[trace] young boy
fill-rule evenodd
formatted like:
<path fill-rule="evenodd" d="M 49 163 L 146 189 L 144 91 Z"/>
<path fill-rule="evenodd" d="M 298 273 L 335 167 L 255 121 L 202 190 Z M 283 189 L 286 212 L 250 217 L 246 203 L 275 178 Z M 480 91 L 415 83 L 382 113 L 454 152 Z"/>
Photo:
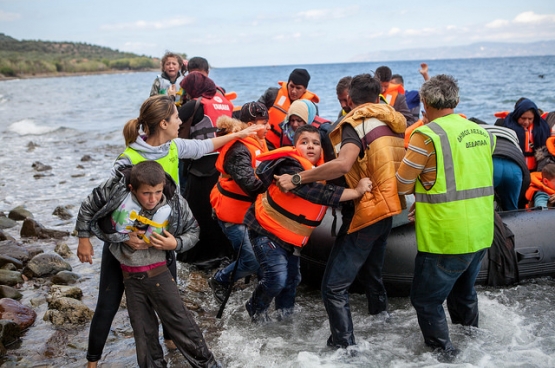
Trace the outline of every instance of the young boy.
<path fill-rule="evenodd" d="M 362 178 L 355 190 L 317 182 L 304 185 L 298 180 L 295 188 L 285 194 L 274 183 L 274 175 L 292 174 L 295 182 L 295 175 L 301 171 L 310 169 L 323 163 L 319 130 L 312 125 L 304 125 L 297 129 L 294 136 L 294 147 L 282 147 L 264 154 L 257 156 L 257 160 L 262 161 L 256 171 L 257 176 L 268 188 L 267 192 L 258 196 L 255 202 L 246 213 L 244 222 L 249 228 L 249 234 L 253 248 L 261 269 L 262 277 L 246 305 L 246 309 L 254 322 L 269 320 L 267 311 L 271 302 L 275 297 L 275 307 L 283 318 L 293 312 L 296 290 L 301 278 L 299 257 L 301 248 L 306 244 L 312 231 L 323 219 L 328 205 L 337 206 L 339 202 L 359 198 L 372 188 L 369 178 Z"/>
<path fill-rule="evenodd" d="M 185 251 L 193 247 L 198 240 L 199 228 L 186 202 L 169 176 L 164 171 L 161 165 L 154 161 L 144 161 L 134 166 L 123 169 L 116 175 L 94 190 L 82 204 L 79 213 L 77 223 L 79 242 L 90 242 L 89 237 L 93 234 L 104 240 L 111 242 L 110 250 L 121 265 L 124 281 L 128 312 L 134 333 L 138 365 L 142 367 L 166 367 L 163 351 L 158 341 L 158 316 L 166 327 L 176 346 L 193 367 L 219 367 L 205 342 L 202 333 L 196 324 L 192 315 L 183 304 L 177 286 L 166 265 L 166 250 Z M 146 243 L 151 246 L 146 249 L 134 249 L 123 243 L 128 240 L 130 232 L 139 232 Z M 89 232 L 81 230 L 88 227 Z"/>
<path fill-rule="evenodd" d="M 167 95 L 173 98 L 177 107 L 181 107 L 182 101 L 183 90 L 180 86 L 180 83 L 184 77 L 181 72 L 184 62 L 182 56 L 178 54 L 170 52 L 166 52 L 162 58 L 161 63 L 161 68 L 162 72 L 154 81 L 149 95 L 152 96 L 160 94 Z"/>
<path fill-rule="evenodd" d="M 544 166 L 541 172 L 532 172 L 530 175 L 531 179 L 531 183 L 526 193 L 526 197 L 532 207 L 555 207 L 555 164 L 551 163 Z"/>

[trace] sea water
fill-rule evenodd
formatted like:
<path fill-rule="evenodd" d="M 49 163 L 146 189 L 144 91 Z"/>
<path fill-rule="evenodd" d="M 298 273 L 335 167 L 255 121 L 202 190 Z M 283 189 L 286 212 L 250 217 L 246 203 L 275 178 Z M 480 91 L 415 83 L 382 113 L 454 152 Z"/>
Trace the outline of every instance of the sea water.
<path fill-rule="evenodd" d="M 61 220 L 51 213 L 57 205 L 66 206 L 75 216 L 81 202 L 92 189 L 106 179 L 115 157 L 124 149 L 122 128 L 126 121 L 137 116 L 141 104 L 148 95 L 156 72 L 0 81 L 0 210 L 6 212 L 19 205 L 25 205 L 39 222 L 49 228 L 72 231 L 75 219 Z M 218 307 L 209 291 L 196 289 L 184 284 L 196 271 L 187 265 L 180 265 L 179 287 L 184 291 L 187 303 L 193 310 L 215 355 L 228 367 L 417 367 L 442 366 L 424 345 L 415 314 L 408 298 L 390 298 L 390 318 L 368 316 L 364 295 L 352 294 L 350 302 L 358 346 L 348 350 L 330 350 L 324 345 L 330 333 L 327 317 L 318 291 L 300 286 L 297 299 L 297 312 L 292 320 L 260 326 L 251 323 L 243 306 L 252 291 L 252 284 L 232 294 L 222 320 L 214 319 Z M 555 281 L 550 278 L 531 279 L 517 286 L 502 288 L 478 287 L 480 310 L 480 328 L 450 327 L 452 341 L 462 352 L 455 365 L 462 367 L 555 367 Z M 493 123 L 495 111 L 511 110 L 519 97 L 529 97 L 544 111 L 555 111 L 555 56 L 544 57 L 450 60 L 428 61 L 431 75 L 443 73 L 452 75 L 459 80 L 461 101 L 456 111 Z M 341 77 L 374 71 L 382 63 L 350 63 L 343 64 L 303 65 L 234 68 L 214 68 L 210 75 L 218 85 L 237 93 L 236 105 L 258 99 L 266 89 L 287 78 L 293 67 L 305 67 L 311 75 L 309 89 L 320 96 L 319 115 L 334 121 L 340 109 L 335 93 L 335 85 Z M 33 299 L 38 284 L 27 282 L 24 286 L 23 304 L 34 305 L 38 315 L 34 326 L 25 333 L 16 358 L 4 360 L 5 367 L 69 367 L 84 366 L 88 331 L 88 325 L 73 330 L 57 329 L 41 319 L 48 306 Z M 127 316 L 125 309 L 116 316 L 100 367 L 132 367 L 136 365 L 133 341 Z M 82 276 L 78 285 L 84 291 L 83 302 L 93 309 L 96 303 L 101 246 L 96 240 L 93 264 L 81 264 L 75 255 L 69 261 L 74 271 Z M 404 76 L 406 90 L 418 89 L 422 82 L 419 62 L 387 62 L 393 72 Z M 174 352 L 167 355 L 170 367 L 186 367 L 182 357 Z M 52 166 L 51 170 L 39 172 L 32 167 L 37 162 Z M 66 242 L 75 253 L 78 239 L 71 237 Z"/>

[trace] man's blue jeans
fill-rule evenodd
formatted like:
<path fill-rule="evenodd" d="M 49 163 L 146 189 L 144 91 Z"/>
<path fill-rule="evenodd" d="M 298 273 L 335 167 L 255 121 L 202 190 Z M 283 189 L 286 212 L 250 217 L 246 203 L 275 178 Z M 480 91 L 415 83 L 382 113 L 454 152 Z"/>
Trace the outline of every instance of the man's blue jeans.
<path fill-rule="evenodd" d="M 475 253 L 452 255 L 447 255 L 418 252 L 415 261 L 415 267 L 411 293 L 411 301 L 417 313 L 418 321 L 426 344 L 433 348 L 440 348 L 446 350 L 452 350 L 453 346 L 450 340 L 448 327 L 443 306 L 443 302 L 447 299 L 447 306 L 453 324 L 478 327 L 478 300 L 474 285 L 481 266 L 481 261 L 486 252 L 486 248 Z"/>
<path fill-rule="evenodd" d="M 393 218 L 389 217 L 344 237 L 341 241 L 335 243 L 328 260 L 322 282 L 322 295 L 325 307 L 329 318 L 331 334 L 328 345 L 336 347 L 345 347 L 355 344 L 352 319 L 350 310 L 348 289 L 357 277 L 362 281 L 366 289 L 366 294 L 368 301 L 368 309 L 370 314 L 377 314 L 387 309 L 387 296 L 382 277 L 382 270 L 384 261 L 387 238 L 391 230 Z"/>
<path fill-rule="evenodd" d="M 262 314 L 266 312 L 270 305 L 273 298 L 275 298 L 275 309 L 288 313 L 293 312 L 296 294 L 296 289 L 301 280 L 300 265 L 300 257 L 275 244 L 267 236 L 259 236 L 251 238 L 253 248 L 257 259 L 260 265 L 260 269 L 262 276 L 249 302 L 251 316 L 257 314 Z"/>
<path fill-rule="evenodd" d="M 248 234 L 248 230 L 244 224 L 233 224 L 224 222 L 217 220 L 224 233 L 230 241 L 233 248 L 236 253 L 241 249 L 238 259 L 230 264 L 222 270 L 216 273 L 214 277 L 219 283 L 226 285 L 232 281 L 234 282 L 240 279 L 253 274 L 257 274 L 259 269 L 259 265 L 254 253 Z M 235 266 L 235 262 L 238 262 L 237 269 L 235 275 L 234 280 L 231 280 L 231 275 Z"/>

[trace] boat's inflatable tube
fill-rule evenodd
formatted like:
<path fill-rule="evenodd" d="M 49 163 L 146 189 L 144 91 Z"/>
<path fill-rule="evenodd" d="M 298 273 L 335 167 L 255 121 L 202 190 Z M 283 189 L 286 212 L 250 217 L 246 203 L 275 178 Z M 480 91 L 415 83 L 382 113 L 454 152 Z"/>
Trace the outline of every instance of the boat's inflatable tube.
<path fill-rule="evenodd" d="M 555 275 L 555 232 L 553 228 L 555 224 L 555 209 L 548 210 L 522 210 L 503 212 L 499 213 L 503 221 L 514 234 L 516 256 L 518 271 L 521 280 L 528 278 Z M 388 239 L 383 272 L 384 283 L 390 296 L 409 296 L 413 274 L 415 257 L 417 250 L 414 224 L 408 222 L 406 210 L 394 218 L 394 226 Z M 309 242 L 303 249 L 301 255 L 301 269 L 303 282 L 319 289 L 327 260 L 335 239 L 331 234 L 333 217 L 329 209 L 327 214 L 322 223 L 313 233 Z M 482 267 L 477 279 L 477 284 L 485 284 L 488 279 L 489 255 L 486 255 L 482 263 Z M 337 230 L 341 223 L 341 215 L 337 214 Z M 357 291 L 357 285 L 355 285 L 353 291 Z"/>

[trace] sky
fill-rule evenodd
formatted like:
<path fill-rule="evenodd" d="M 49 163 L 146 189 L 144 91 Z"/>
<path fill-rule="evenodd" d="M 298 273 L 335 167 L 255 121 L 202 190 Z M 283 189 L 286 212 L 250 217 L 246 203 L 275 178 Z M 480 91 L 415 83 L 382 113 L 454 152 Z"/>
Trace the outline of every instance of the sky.
<path fill-rule="evenodd" d="M 188 57 L 199 56 L 205 57 L 213 67 L 223 67 L 312 64 L 349 62 L 372 51 L 414 49 L 466 45 L 482 42 L 517 42 L 521 43 L 555 40 L 555 0 L 491 0 L 441 1 L 422 0 L 414 1 L 329 0 L 232 1 L 206 0 L 202 1 L 82 0 L 0 0 L 0 32 L 20 40 L 69 41 L 93 44 L 160 58 L 167 51 L 185 53 Z"/>

